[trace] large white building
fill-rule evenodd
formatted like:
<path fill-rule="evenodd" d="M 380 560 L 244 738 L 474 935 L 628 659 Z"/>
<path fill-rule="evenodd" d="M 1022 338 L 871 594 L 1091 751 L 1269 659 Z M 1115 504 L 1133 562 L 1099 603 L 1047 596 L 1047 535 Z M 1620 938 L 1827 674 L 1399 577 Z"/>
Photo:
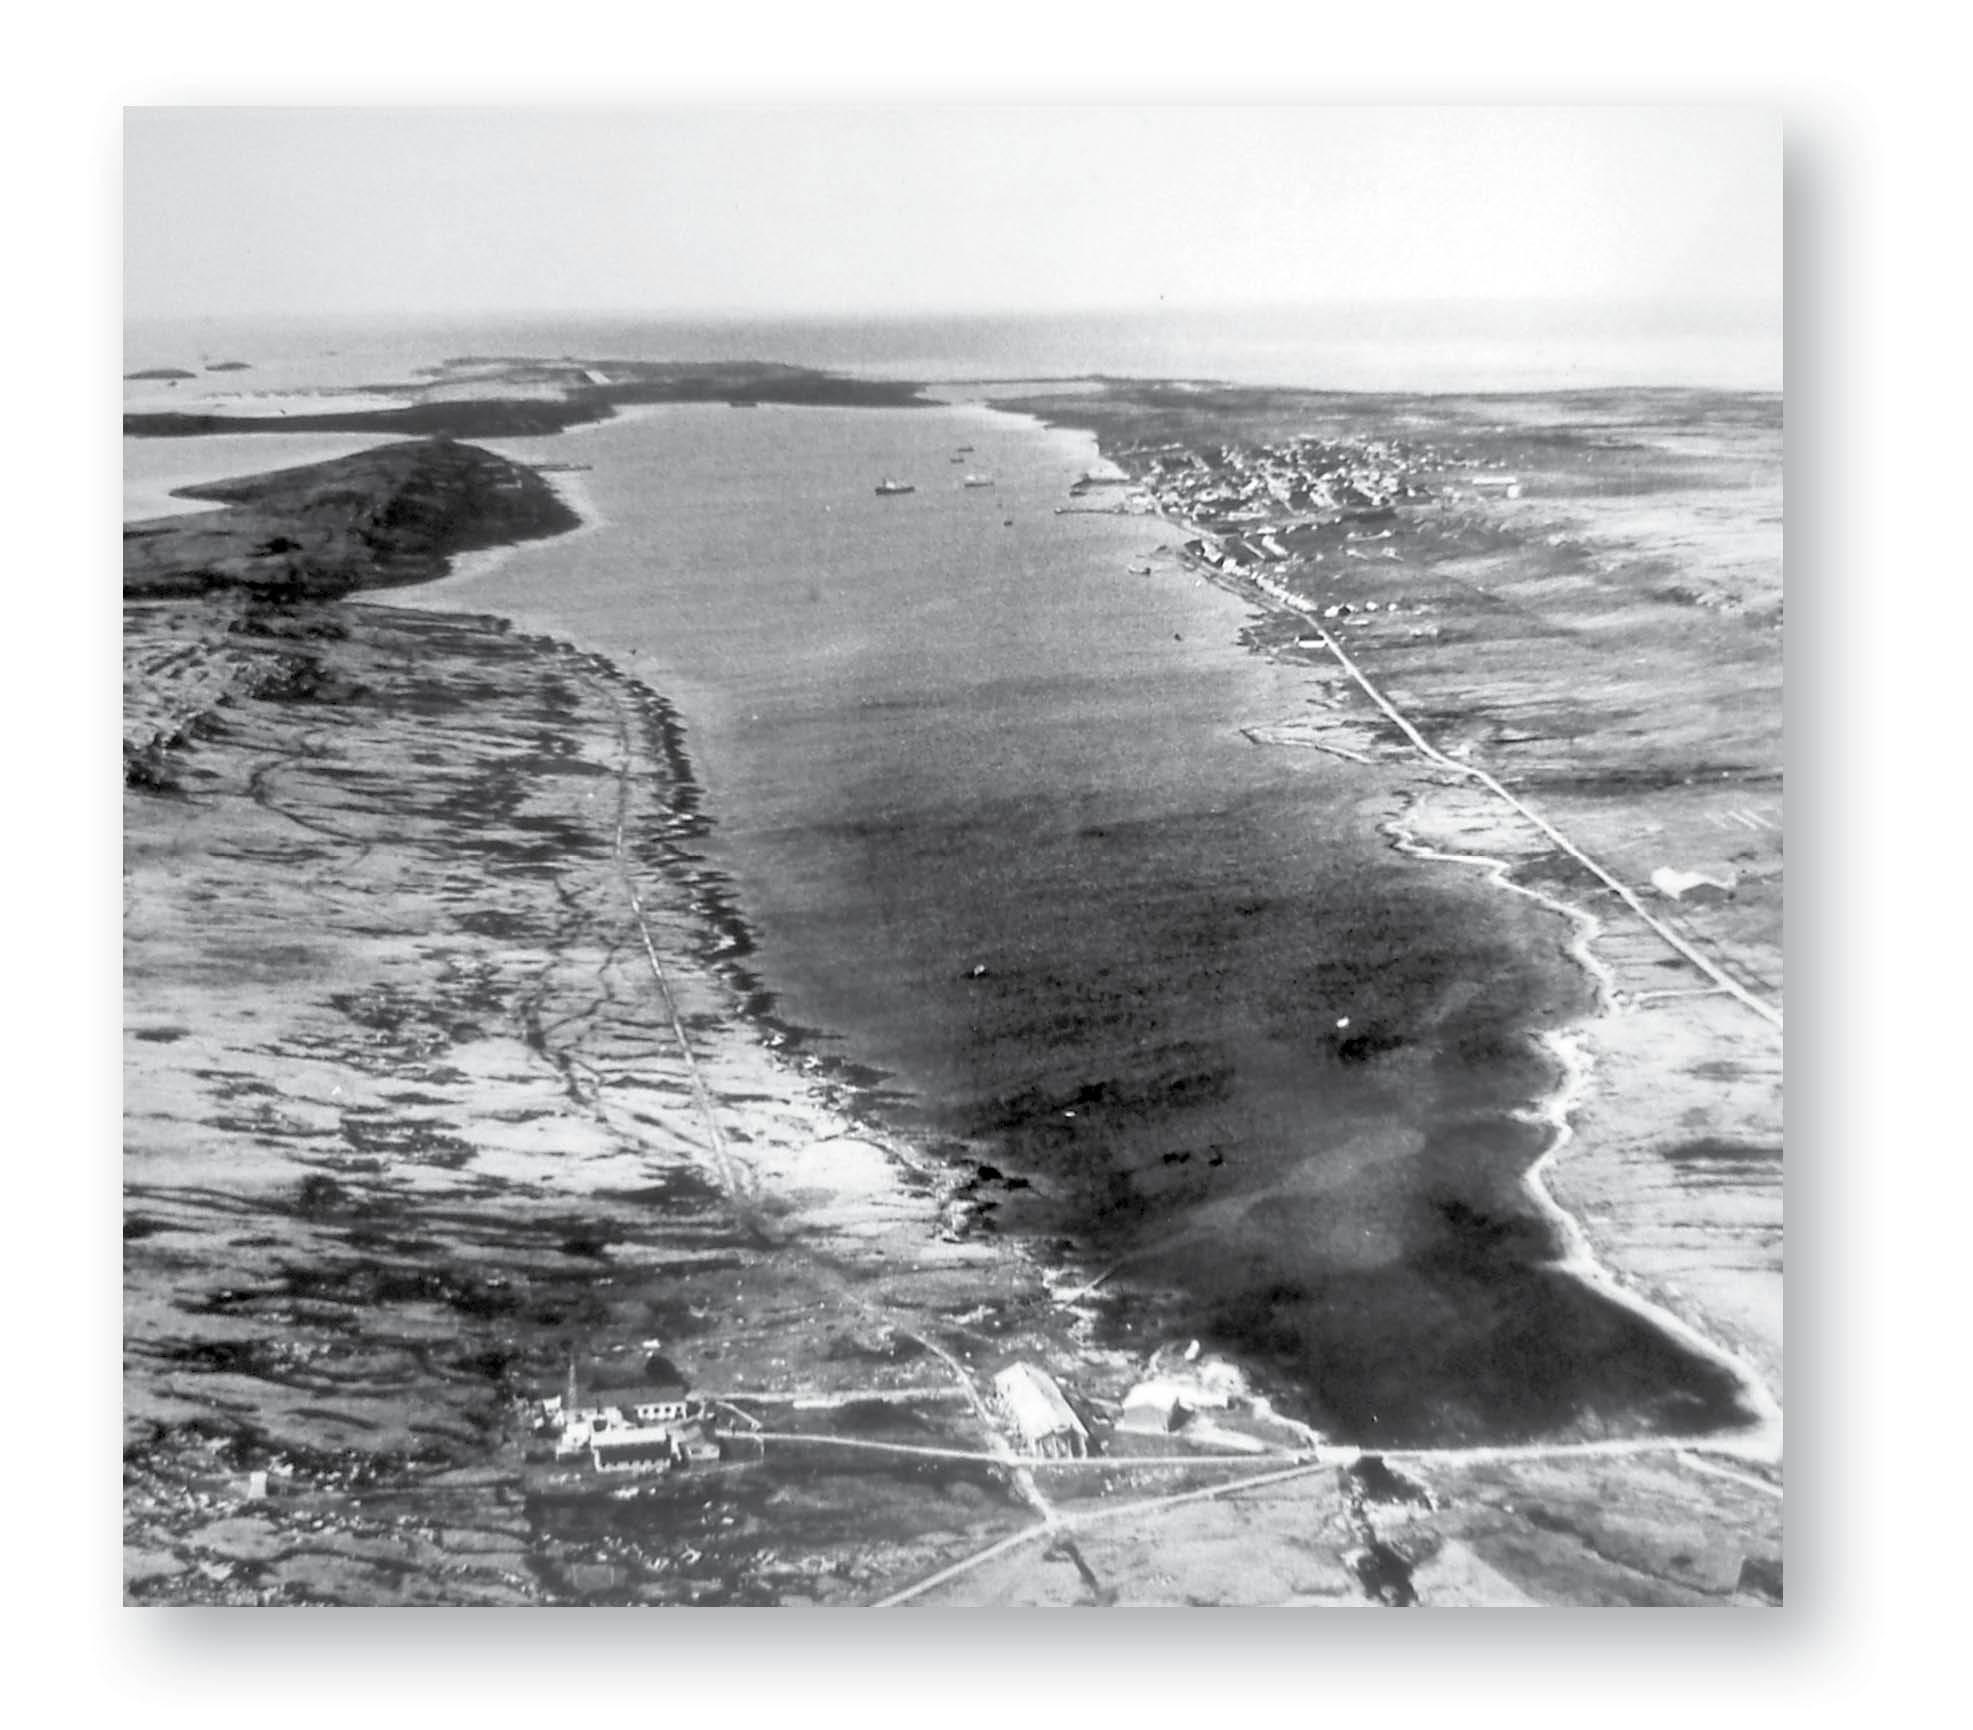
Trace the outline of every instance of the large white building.
<path fill-rule="evenodd" d="M 1022 1361 L 997 1373 L 993 1383 L 999 1403 L 1031 1453 L 1046 1457 L 1084 1457 L 1088 1451 L 1088 1433 L 1051 1376 L 1033 1365 Z"/>

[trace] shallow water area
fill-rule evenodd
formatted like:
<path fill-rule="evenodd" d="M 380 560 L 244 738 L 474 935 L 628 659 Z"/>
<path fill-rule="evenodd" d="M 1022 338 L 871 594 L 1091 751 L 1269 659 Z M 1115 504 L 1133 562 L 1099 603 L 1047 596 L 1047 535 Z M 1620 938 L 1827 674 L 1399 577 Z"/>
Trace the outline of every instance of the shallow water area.
<path fill-rule="evenodd" d="M 877 1079 L 883 1114 L 927 1141 L 1023 1178 L 991 1211 L 1005 1229 L 1067 1238 L 1107 1271 L 1111 1322 L 1140 1344 L 1170 1330 L 1204 1334 L 1267 1368 L 1317 1421 L 1356 1436 L 1437 1438 L 1696 1425 L 1731 1415 L 1726 1382 L 1547 1264 L 1554 1249 L 1520 1182 L 1546 1133 L 1526 1109 L 1556 1081 L 1530 1036 L 1579 1012 L 1585 998 L 1556 921 L 1460 870 L 1397 862 L 1376 825 L 1401 799 L 1401 777 L 1248 737 L 1308 714 L 1321 682 L 1242 644 L 1249 608 L 1177 566 L 1168 523 L 1114 512 L 1115 493 L 1068 491 L 1097 458 L 1087 437 L 967 404 L 920 410 L 679 407 L 559 440 L 499 444 L 523 460 L 587 462 L 577 482 L 597 527 L 476 561 L 412 604 L 490 610 L 602 652 L 676 702 L 713 824 L 703 852 L 744 910 L 765 1000 L 817 1050 Z M 916 489 L 879 497 L 886 476 Z"/>

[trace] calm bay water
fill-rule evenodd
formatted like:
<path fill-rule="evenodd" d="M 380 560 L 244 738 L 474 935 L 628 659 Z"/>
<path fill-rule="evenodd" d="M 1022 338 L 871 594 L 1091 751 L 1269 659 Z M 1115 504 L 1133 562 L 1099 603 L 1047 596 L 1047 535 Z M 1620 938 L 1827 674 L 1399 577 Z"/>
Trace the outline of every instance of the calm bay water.
<path fill-rule="evenodd" d="M 1552 1083 L 1530 1038 L 1584 1005 L 1554 924 L 1465 871 L 1397 859 L 1375 830 L 1398 796 L 1398 778 L 1308 751 L 1256 748 L 1240 730 L 1295 719 L 1314 695 L 1310 677 L 1242 646 L 1246 607 L 1155 553 L 1168 530 L 1153 520 L 1054 513 L 1096 452 L 1087 439 L 973 405 L 909 411 L 694 407 L 647 409 L 552 440 L 496 443 L 524 460 L 593 464 L 567 479 L 592 527 L 482 559 L 403 604 L 494 612 L 605 653 L 675 702 L 713 819 L 707 861 L 732 883 L 778 1015 L 831 1055 L 884 1077 L 883 1109 L 922 1139 L 1033 1179 L 1001 1212 L 1005 1228 L 1071 1237 L 1104 1265 L 1135 1340 L 1201 1335 L 1270 1369 L 1317 1423 L 1366 1443 L 1696 1425 L 1732 1415 L 1724 1379 L 1545 1265 L 1554 1253 L 1520 1186 L 1541 1134 L 1521 1114 Z M 1557 383 L 1778 384 L 1760 327 L 1568 329 L 1502 314 L 1478 332 L 1422 323 L 1381 333 L 1282 313 L 1245 320 L 944 321 L 920 326 L 631 324 L 150 326 L 126 334 L 129 368 L 242 358 L 253 371 L 127 388 L 129 401 L 385 384 L 463 352 L 779 359 L 907 378 L 1103 371 L 1385 389 L 1510 389 Z M 150 509 L 166 485 L 319 459 L 318 441 L 290 436 L 127 442 L 129 489 Z M 880 500 L 872 489 L 888 473 L 919 490 Z"/>
<path fill-rule="evenodd" d="M 1276 1370 L 1316 1420 L 1361 1439 L 1505 1435 L 1722 1416 L 1723 1387 L 1627 1316 L 1542 1268 L 1551 1250 L 1518 1185 L 1541 1143 L 1520 1112 L 1552 1083 L 1527 1035 L 1578 1010 L 1582 987 L 1547 920 L 1465 872 L 1397 861 L 1374 830 L 1396 781 L 1314 753 L 1255 747 L 1240 729 L 1293 719 L 1314 695 L 1308 672 L 1274 664 L 1240 644 L 1246 608 L 1155 553 L 1166 526 L 1148 519 L 1054 513 L 1095 452 L 1085 439 L 974 406 L 906 411 L 683 407 L 507 450 L 520 457 L 592 463 L 576 480 L 597 527 L 571 538 L 507 551 L 416 595 L 415 605 L 495 611 L 605 652 L 676 702 L 714 819 L 708 860 L 735 884 L 777 1012 L 841 1057 L 880 1072 L 903 1126 L 1034 1179 L 1004 1217 L 1115 1260 L 1138 1338 L 1201 1333 Z M 877 498 L 882 475 L 915 482 L 915 494 Z M 961 488 L 966 471 L 991 472 L 993 489 Z"/>

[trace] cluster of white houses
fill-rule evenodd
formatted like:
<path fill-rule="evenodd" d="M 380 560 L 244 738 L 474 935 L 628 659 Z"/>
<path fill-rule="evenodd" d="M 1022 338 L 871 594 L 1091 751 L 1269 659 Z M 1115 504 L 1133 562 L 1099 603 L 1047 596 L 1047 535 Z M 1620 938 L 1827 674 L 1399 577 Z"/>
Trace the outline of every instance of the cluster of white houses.
<path fill-rule="evenodd" d="M 1332 441 L 1308 435 L 1279 445 L 1221 446 L 1206 454 L 1171 445 L 1148 455 L 1144 481 L 1165 514 L 1193 520 L 1210 519 L 1229 523 L 1258 522 L 1287 515 L 1317 516 L 1342 511 L 1379 508 L 1430 495 L 1420 482 L 1423 470 L 1462 466 L 1464 461 L 1430 447 L 1383 440 Z"/>
<path fill-rule="evenodd" d="M 1391 529 L 1372 534 L 1364 525 L 1392 521 L 1398 504 L 1433 496 L 1422 482 L 1426 469 L 1458 466 L 1461 461 L 1427 446 L 1414 447 L 1394 441 L 1336 442 L 1310 437 L 1250 448 L 1226 446 L 1204 455 L 1179 447 L 1165 447 L 1144 457 L 1144 485 L 1161 515 L 1190 524 L 1198 537 L 1184 544 L 1189 557 L 1225 574 L 1262 579 L 1269 567 L 1302 557 L 1320 565 L 1328 552 L 1343 560 L 1396 559 L 1393 548 L 1355 544 L 1391 540 Z"/>
<path fill-rule="evenodd" d="M 720 1444 L 712 1434 L 713 1410 L 709 1402 L 689 1400 L 673 1388 L 633 1387 L 579 1392 L 572 1373 L 567 1391 L 540 1401 L 537 1408 L 545 1426 L 554 1432 L 556 1460 L 574 1462 L 585 1456 L 597 1471 L 607 1473 L 655 1473 L 681 1465 L 717 1462 L 721 1456 Z"/>

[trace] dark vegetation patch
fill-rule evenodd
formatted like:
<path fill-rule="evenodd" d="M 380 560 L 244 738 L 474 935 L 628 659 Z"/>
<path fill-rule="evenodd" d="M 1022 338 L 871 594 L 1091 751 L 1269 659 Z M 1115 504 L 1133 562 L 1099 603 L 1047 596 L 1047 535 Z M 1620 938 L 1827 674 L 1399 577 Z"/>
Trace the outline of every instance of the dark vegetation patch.
<path fill-rule="evenodd" d="M 1516 784 L 1531 791 L 1550 792 L 1589 797 L 1627 797 L 1727 781 L 1738 785 L 1773 780 L 1743 765 L 1708 762 L 1672 764 L 1614 765 L 1593 769 L 1558 772 L 1539 771 L 1516 777 Z"/>
<path fill-rule="evenodd" d="M 1382 1539 L 1373 1539 L 1348 1558 L 1350 1568 L 1367 1596 L 1377 1603 L 1390 1607 L 1413 1607 L 1417 1602 L 1417 1594 L 1412 1582 L 1414 1563 L 1402 1549 Z"/>
<path fill-rule="evenodd" d="M 1784 1602 L 1783 1583 L 1783 1563 L 1780 1557 L 1759 1557 L 1749 1556 L 1743 1560 L 1736 1588 L 1740 1593 L 1757 1597 L 1772 1605 L 1780 1605 Z"/>
<path fill-rule="evenodd" d="M 535 471 L 474 447 L 438 439 L 390 445 L 323 463 L 187 489 L 187 495 L 230 507 L 147 524 L 124 540 L 125 597 L 195 596 L 240 589 L 279 603 L 334 597 L 359 589 L 422 581 L 441 574 L 453 552 L 565 532 L 580 521 Z M 305 417 L 288 417 L 281 427 L 293 431 Z"/>
<path fill-rule="evenodd" d="M 1710 1137 L 1686 1141 L 1664 1150 L 1664 1157 L 1676 1164 L 1687 1165 L 1729 1164 L 1746 1166 L 1776 1164 L 1782 1160 L 1782 1148 L 1778 1145 L 1749 1143 Z"/>
<path fill-rule="evenodd" d="M 473 1144 L 450 1130 L 424 1120 L 352 1113 L 345 1113 L 340 1125 L 341 1136 L 360 1153 L 456 1170 L 472 1159 L 477 1151 Z"/>
<path fill-rule="evenodd" d="M 1354 1496 L 1364 1503 L 1397 1506 L 1416 1506 L 1430 1509 L 1436 1505 L 1434 1497 L 1425 1486 L 1395 1469 L 1380 1455 L 1365 1454 L 1348 1470 Z"/>
<path fill-rule="evenodd" d="M 1348 1032 L 1334 1041 L 1334 1052 L 1338 1061 L 1347 1064 L 1362 1064 L 1405 1047 L 1409 1041 L 1393 1028 L 1373 1026 Z"/>
<path fill-rule="evenodd" d="M 183 742 L 176 736 L 149 740 L 140 745 L 125 741 L 123 747 L 123 774 L 125 786 L 135 792 L 152 795 L 175 796 L 183 792 L 182 770 L 169 754 Z"/>
<path fill-rule="evenodd" d="M 898 1333 L 889 1333 L 877 1339 L 847 1334 L 838 1335 L 829 1342 L 824 1355 L 828 1361 L 882 1364 L 894 1364 L 908 1362 L 925 1355 L 926 1349 L 917 1339 Z"/>
<path fill-rule="evenodd" d="M 935 1432 L 935 1426 L 928 1421 L 923 1413 L 904 1403 L 880 1400 L 857 1400 L 836 1408 L 833 1414 L 835 1428 L 848 1435 L 866 1437 L 888 1434 L 923 1435 Z"/>

